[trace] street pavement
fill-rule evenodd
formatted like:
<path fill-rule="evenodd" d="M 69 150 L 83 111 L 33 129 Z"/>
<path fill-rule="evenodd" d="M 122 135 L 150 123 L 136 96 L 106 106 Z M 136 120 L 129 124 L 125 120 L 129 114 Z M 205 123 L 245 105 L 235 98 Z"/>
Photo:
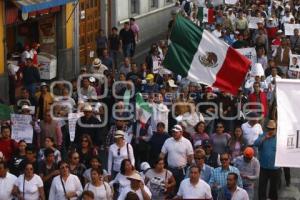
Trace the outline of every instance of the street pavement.
<path fill-rule="evenodd" d="M 283 174 L 282 175 L 281 180 L 282 178 L 282 186 L 279 192 L 279 200 L 300 200 L 300 169 L 295 168 L 291 168 L 291 185 L 288 187 L 285 186 L 285 182 Z"/>

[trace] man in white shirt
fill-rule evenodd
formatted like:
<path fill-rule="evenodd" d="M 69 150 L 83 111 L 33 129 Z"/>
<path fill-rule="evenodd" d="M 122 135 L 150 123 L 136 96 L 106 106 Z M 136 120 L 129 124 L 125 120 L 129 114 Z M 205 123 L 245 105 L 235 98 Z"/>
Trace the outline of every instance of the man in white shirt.
<path fill-rule="evenodd" d="M 167 139 L 162 147 L 160 157 L 164 158 L 167 153 L 167 160 L 169 169 L 173 174 L 174 178 L 175 177 L 177 189 L 179 188 L 179 184 L 184 178 L 187 165 L 192 163 L 193 157 L 193 148 L 191 142 L 187 139 L 182 136 L 183 132 L 183 128 L 179 125 L 175 125 L 172 130 L 172 133 L 173 137 Z"/>
<path fill-rule="evenodd" d="M 242 127 L 243 132 L 243 136 L 248 146 L 253 146 L 254 141 L 258 138 L 259 135 L 263 133 L 262 127 L 261 126 L 258 122 L 258 114 L 254 112 L 250 112 L 247 117 L 248 121 L 246 123 L 242 124 L 241 129 Z"/>
<path fill-rule="evenodd" d="M 12 174 L 8 172 L 7 164 L 3 161 L 0 161 L 0 197 L 1 200 L 12 200 L 13 198 L 12 192 L 14 184 L 17 179 L 17 177 Z"/>
<path fill-rule="evenodd" d="M 118 198 L 118 200 L 125 200 L 129 192 L 130 193 L 134 193 L 138 196 L 139 200 L 150 200 L 152 195 L 148 187 L 144 185 L 143 181 L 142 183 L 142 178 L 138 173 L 134 173 L 134 174 L 128 177 L 127 179 L 131 181 L 130 186 L 126 187 L 128 188 L 123 189 Z"/>
<path fill-rule="evenodd" d="M 189 176 L 190 178 L 185 179 L 181 182 L 177 195 L 178 198 L 187 199 L 212 199 L 211 191 L 210 187 L 206 182 L 201 179 L 200 178 L 200 168 L 194 165 L 190 167 L 190 172 Z"/>
<path fill-rule="evenodd" d="M 229 173 L 227 177 L 227 185 L 220 189 L 218 193 L 218 198 L 216 199 L 223 199 L 240 200 L 249 200 L 248 194 L 247 193 L 244 189 L 237 186 L 238 175 L 235 173 Z"/>

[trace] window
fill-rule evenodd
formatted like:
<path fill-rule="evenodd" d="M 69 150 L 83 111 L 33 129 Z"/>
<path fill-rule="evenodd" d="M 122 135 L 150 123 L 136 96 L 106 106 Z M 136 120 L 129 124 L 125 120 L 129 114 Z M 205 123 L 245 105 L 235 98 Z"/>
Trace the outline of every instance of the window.
<path fill-rule="evenodd" d="M 130 4 L 131 14 L 138 14 L 139 12 L 139 0 L 130 0 Z"/>
<path fill-rule="evenodd" d="M 158 0 L 150 0 L 150 8 L 157 8 L 158 6 Z"/>

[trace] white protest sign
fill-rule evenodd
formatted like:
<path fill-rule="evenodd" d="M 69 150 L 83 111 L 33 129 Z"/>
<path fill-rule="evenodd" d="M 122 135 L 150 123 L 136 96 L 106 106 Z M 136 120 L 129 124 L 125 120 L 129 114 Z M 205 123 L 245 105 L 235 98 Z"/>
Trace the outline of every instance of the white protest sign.
<path fill-rule="evenodd" d="M 300 118 L 299 112 L 300 113 L 299 99 L 300 93 L 300 80 L 286 79 L 276 79 L 276 95 L 277 103 L 278 119 L 277 136 L 276 149 L 275 166 L 282 167 L 291 167 L 300 168 L 300 128 L 299 124 Z"/>
<path fill-rule="evenodd" d="M 239 0 L 225 0 L 225 4 L 235 5 L 238 1 Z"/>
<path fill-rule="evenodd" d="M 160 67 L 160 62 L 158 61 L 153 61 L 153 73 L 155 74 L 159 73 L 161 66 Z"/>
<path fill-rule="evenodd" d="M 33 137 L 33 128 L 31 124 L 32 120 L 32 116 L 31 115 L 15 114 L 11 114 L 12 127 L 12 131 L 11 138 L 18 142 L 18 141 L 23 140 L 27 141 L 25 142 L 28 143 L 32 143 Z"/>
<path fill-rule="evenodd" d="M 262 21 L 262 19 L 258 17 L 249 17 L 249 21 L 248 28 L 251 29 L 257 29 L 258 28 L 257 23 L 257 22 Z"/>
<path fill-rule="evenodd" d="M 236 49 L 238 52 L 245 56 L 250 60 L 251 60 L 252 64 L 257 63 L 257 56 L 255 48 L 243 48 L 239 49 Z"/>
<path fill-rule="evenodd" d="M 300 31 L 300 24 L 289 24 L 285 23 L 284 26 L 285 31 L 285 35 L 288 36 L 294 35 L 294 29 L 299 29 Z"/>
<path fill-rule="evenodd" d="M 73 142 L 75 138 L 75 134 L 76 124 L 77 120 L 85 114 L 81 113 L 69 113 L 68 116 L 68 123 L 69 129 L 70 141 Z"/>
<path fill-rule="evenodd" d="M 300 70 L 300 66 L 299 68 L 300 64 L 300 55 L 292 54 L 290 56 L 290 63 L 289 70 L 293 71 L 297 71 L 299 72 Z"/>

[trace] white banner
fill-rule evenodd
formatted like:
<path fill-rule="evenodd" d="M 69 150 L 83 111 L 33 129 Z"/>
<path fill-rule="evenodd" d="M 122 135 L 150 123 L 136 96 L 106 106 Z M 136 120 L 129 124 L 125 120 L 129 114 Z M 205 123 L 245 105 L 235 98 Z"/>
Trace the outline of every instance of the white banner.
<path fill-rule="evenodd" d="M 248 58 L 248 59 L 252 61 L 252 64 L 257 63 L 257 56 L 255 48 L 239 48 L 241 49 L 236 49 L 237 51 Z"/>
<path fill-rule="evenodd" d="M 299 29 L 300 31 L 300 24 L 289 24 L 285 23 L 284 26 L 285 31 L 285 35 L 288 36 L 294 35 L 294 29 Z"/>
<path fill-rule="evenodd" d="M 278 121 L 277 136 L 276 157 L 275 162 L 275 166 L 282 167 L 300 167 L 300 122 L 300 108 L 299 104 L 300 90 L 300 80 L 282 79 L 276 79 L 277 86 L 277 90 L 276 95 L 277 101 Z"/>
<path fill-rule="evenodd" d="M 15 114 L 11 114 L 12 127 L 12 131 L 11 138 L 17 141 L 24 140 L 27 142 L 25 143 L 32 143 L 33 137 L 33 128 L 31 124 L 32 120 L 32 116 L 31 115 Z"/>
<path fill-rule="evenodd" d="M 229 4 L 234 5 L 239 1 L 237 0 L 225 0 L 225 4 Z"/>
<path fill-rule="evenodd" d="M 75 134 L 76 124 L 77 120 L 85 114 L 81 113 L 69 113 L 68 116 L 68 121 L 69 131 L 70 141 L 73 142 L 75 138 Z"/>
<path fill-rule="evenodd" d="M 258 28 L 257 23 L 258 22 L 262 20 L 261 18 L 257 17 L 249 17 L 249 21 L 248 28 L 251 29 L 257 29 Z"/>

